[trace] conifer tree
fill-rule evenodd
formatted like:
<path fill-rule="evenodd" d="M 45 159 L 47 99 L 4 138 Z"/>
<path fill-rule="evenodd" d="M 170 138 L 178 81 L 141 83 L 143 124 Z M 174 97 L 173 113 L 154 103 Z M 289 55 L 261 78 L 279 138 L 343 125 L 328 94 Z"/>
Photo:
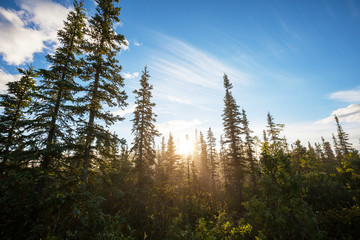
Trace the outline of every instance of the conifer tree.
<path fill-rule="evenodd" d="M 3 109 L 2 115 L 0 117 L 0 158 L 3 164 L 5 164 L 9 158 L 9 153 L 15 150 L 19 150 L 23 148 L 22 144 L 24 136 L 24 131 L 27 126 L 26 119 L 26 111 L 32 102 L 32 99 L 34 95 L 35 83 L 35 78 L 37 75 L 32 66 L 28 66 L 27 69 L 18 68 L 17 71 L 23 75 L 20 80 L 7 83 L 8 88 L 6 93 L 0 95 L 1 98 L 0 105 Z"/>
<path fill-rule="evenodd" d="M 351 151 L 352 145 L 353 144 L 349 143 L 349 138 L 348 134 L 344 131 L 343 130 L 339 122 L 339 120 L 337 116 L 335 114 L 335 119 L 337 126 L 338 138 L 339 142 L 340 152 L 342 155 L 346 155 Z"/>
<path fill-rule="evenodd" d="M 154 123 L 156 122 L 156 116 L 153 112 L 153 108 L 156 104 L 151 102 L 153 86 L 149 84 L 149 74 L 146 67 L 145 67 L 140 80 L 141 89 L 132 91 L 135 95 L 135 103 L 134 118 L 132 119 L 133 125 L 132 132 L 135 136 L 131 150 L 134 155 L 135 170 L 137 174 L 137 179 L 139 186 L 139 188 L 143 188 L 146 183 L 151 181 L 152 174 L 151 173 L 151 166 L 155 164 L 155 160 L 156 154 L 153 145 L 155 138 L 159 134 L 155 127 Z"/>
<path fill-rule="evenodd" d="M 269 141 L 269 139 L 268 138 L 265 130 L 263 130 L 263 141 L 264 143 Z"/>
<path fill-rule="evenodd" d="M 299 173 L 303 170 L 304 166 L 304 163 L 303 163 L 305 156 L 306 152 L 306 148 L 301 144 L 300 140 L 296 140 L 296 141 L 292 147 L 293 148 L 291 154 L 292 158 L 291 159 L 292 163 L 292 167 L 295 173 Z"/>
<path fill-rule="evenodd" d="M 207 149 L 207 145 L 203 135 L 201 131 L 200 132 L 199 142 L 200 146 L 200 157 L 199 170 L 201 185 L 203 188 L 207 190 L 209 186 L 209 182 L 210 178 L 209 169 L 208 156 Z"/>
<path fill-rule="evenodd" d="M 166 152 L 166 145 L 164 136 L 163 135 L 161 143 L 161 147 L 159 151 L 155 168 L 155 176 L 158 182 L 161 184 L 165 181 L 166 181 L 165 170 Z"/>
<path fill-rule="evenodd" d="M 86 53 L 85 64 L 83 69 L 82 80 L 90 83 L 84 89 L 84 94 L 78 101 L 83 104 L 79 109 L 80 114 L 88 117 L 86 121 L 81 121 L 81 129 L 79 129 L 79 134 L 83 138 L 79 141 L 84 143 L 83 150 L 83 170 L 82 181 L 87 184 L 88 180 L 89 168 L 91 168 L 91 161 L 93 154 L 93 145 L 94 141 L 102 141 L 111 138 L 110 134 L 98 121 L 103 121 L 108 126 L 113 124 L 117 121 L 123 120 L 122 118 L 113 114 L 109 111 L 104 112 L 104 103 L 111 107 L 118 107 L 122 109 L 127 105 L 125 101 L 127 97 L 123 89 L 124 85 L 124 80 L 120 73 L 121 67 L 118 61 L 115 57 L 121 48 L 121 44 L 126 44 L 124 36 L 114 31 L 114 24 L 120 22 L 119 17 L 120 11 L 119 7 L 113 6 L 120 0 L 95 0 L 97 6 L 95 15 L 89 21 L 89 29 L 87 33 L 89 38 L 84 47 Z"/>
<path fill-rule="evenodd" d="M 320 158 L 324 166 L 323 166 L 325 170 L 327 170 L 331 172 L 336 172 L 337 163 L 336 158 L 329 142 L 325 141 L 326 140 L 322 137 L 321 136 L 322 141 L 322 145 L 323 151 L 321 151 L 321 158 Z"/>
<path fill-rule="evenodd" d="M 324 158 L 324 154 L 321 148 L 321 145 L 319 143 L 315 143 L 315 151 L 317 158 L 320 158 L 318 159 L 323 160 Z"/>
<path fill-rule="evenodd" d="M 216 189 L 216 184 L 218 175 L 217 171 L 218 167 L 217 157 L 216 148 L 216 140 L 213 133 L 211 128 L 210 127 L 207 133 L 207 142 L 208 150 L 209 166 L 210 182 L 211 186 L 211 190 L 213 194 L 215 193 Z"/>
<path fill-rule="evenodd" d="M 223 117 L 224 133 L 224 143 L 228 145 L 228 154 L 227 159 L 229 164 L 227 165 L 230 169 L 229 180 L 231 191 L 229 188 L 229 192 L 234 191 L 241 199 L 241 191 L 243 182 L 245 175 L 245 168 L 246 168 L 242 153 L 241 144 L 242 146 L 241 134 L 243 134 L 242 121 L 241 115 L 237 104 L 231 92 L 232 86 L 226 74 L 224 74 L 224 86 L 225 90 L 224 107 Z"/>
<path fill-rule="evenodd" d="M 166 156 L 164 166 L 165 164 L 165 170 L 166 176 L 168 180 L 171 185 L 174 184 L 175 181 L 174 176 L 176 168 L 176 164 L 178 160 L 179 157 L 178 156 L 176 153 L 176 148 L 173 137 L 171 133 L 169 133 L 169 138 L 167 143 Z"/>
<path fill-rule="evenodd" d="M 137 215 L 136 220 L 142 230 L 146 210 L 145 206 L 146 206 L 145 202 L 149 199 L 149 193 L 151 189 L 153 178 L 152 167 L 155 163 L 156 154 L 154 145 L 155 137 L 159 135 L 159 134 L 154 125 L 156 116 L 152 110 L 156 103 L 151 102 L 153 86 L 149 84 L 149 79 L 150 77 L 146 67 L 145 67 L 140 80 L 140 89 L 132 91 L 135 95 L 135 105 L 134 116 L 132 120 L 133 124 L 132 133 L 134 137 L 131 150 L 133 154 L 134 165 L 134 169 L 136 176 L 136 181 L 135 190 L 137 198 Z"/>
<path fill-rule="evenodd" d="M 72 137 L 73 133 L 72 129 L 75 121 L 73 117 L 74 105 L 74 95 L 79 88 L 75 80 L 79 73 L 78 69 L 81 67 L 81 62 L 76 55 L 82 54 L 81 46 L 83 43 L 85 24 L 85 16 L 83 6 L 83 0 L 79 1 L 74 1 L 74 10 L 69 13 L 66 21 L 64 21 L 64 28 L 58 31 L 58 38 L 61 44 L 56 50 L 55 54 L 46 57 L 51 66 L 49 70 L 40 68 L 39 72 L 42 79 L 40 83 L 38 98 L 40 100 L 36 108 L 36 121 L 38 126 L 34 135 L 38 135 L 45 134 L 43 142 L 46 147 L 41 165 L 46 169 L 51 163 L 52 158 L 60 154 L 73 143 Z M 61 140 L 59 143 L 58 138 Z"/>
<path fill-rule="evenodd" d="M 274 121 L 274 119 L 270 113 L 268 113 L 267 118 L 267 130 L 266 132 L 270 142 L 271 150 L 275 152 L 279 150 L 284 148 L 284 139 L 279 136 L 281 131 L 283 130 L 284 125 L 282 124 L 276 124 Z"/>
<path fill-rule="evenodd" d="M 330 143 L 326 141 L 325 140 L 323 137 L 321 137 L 322 141 L 322 146 L 324 151 L 324 155 L 323 157 L 329 162 L 335 162 L 335 156 L 331 147 Z"/>
<path fill-rule="evenodd" d="M 225 189 L 227 189 L 228 183 L 228 177 L 229 173 L 228 166 L 227 155 L 228 157 L 227 150 L 225 147 L 225 144 L 223 139 L 223 135 L 221 135 L 220 138 L 220 160 L 222 171 L 223 182 Z"/>
<path fill-rule="evenodd" d="M 242 109 L 242 122 L 244 131 L 245 139 L 245 144 L 246 150 L 247 160 L 250 166 L 250 172 L 251 180 L 255 185 L 256 183 L 256 175 L 255 171 L 256 169 L 256 165 L 254 155 L 254 141 L 252 137 L 251 136 L 252 131 L 249 128 L 249 121 L 247 120 L 247 116 L 245 111 L 246 110 Z"/>
<path fill-rule="evenodd" d="M 336 158 L 339 159 L 341 155 L 340 147 L 338 141 L 333 133 L 332 136 L 335 152 Z"/>
<path fill-rule="evenodd" d="M 192 159 L 196 165 L 197 166 L 199 166 L 200 160 L 201 148 L 199 139 L 198 135 L 198 131 L 199 130 L 195 129 L 195 135 L 194 142 L 194 146 L 192 155 Z"/>

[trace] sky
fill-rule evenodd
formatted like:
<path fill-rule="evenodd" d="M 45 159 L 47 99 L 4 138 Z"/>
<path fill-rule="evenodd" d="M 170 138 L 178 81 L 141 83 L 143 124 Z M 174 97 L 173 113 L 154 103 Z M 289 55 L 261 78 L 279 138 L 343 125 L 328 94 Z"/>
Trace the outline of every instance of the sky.
<path fill-rule="evenodd" d="M 238 105 L 246 111 L 254 136 L 261 137 L 266 125 L 266 116 L 269 111 L 277 123 L 285 124 L 284 133 L 290 144 L 299 138 L 303 144 L 321 142 L 321 136 L 332 143 L 331 135 L 337 131 L 333 115 L 337 115 L 355 148 L 360 150 L 360 2 L 353 0 L 300 0 L 295 1 L 239 0 L 196 0 L 171 1 L 161 0 L 122 0 L 119 5 L 122 9 L 120 17 L 121 23 L 115 26 L 116 32 L 124 35 L 128 43 L 117 56 L 122 66 L 129 106 L 125 110 L 111 109 L 114 113 L 125 117 L 125 121 L 116 124 L 110 128 L 131 143 L 131 121 L 134 108 L 134 97 L 133 90 L 139 88 L 139 79 L 146 64 L 151 75 L 150 82 L 154 87 L 153 92 L 154 111 L 157 115 L 157 129 L 167 138 L 170 130 L 181 143 L 187 133 L 192 138 L 196 129 L 204 133 L 211 127 L 217 138 L 223 133 L 222 118 L 224 92 L 222 75 L 227 74 L 233 85 L 232 93 Z M 45 55 L 53 52 L 58 43 L 56 34 L 72 5 L 72 0 L 1 0 L 0 8 L 0 91 L 4 91 L 6 82 L 19 79 L 16 69 L 31 63 L 37 68 L 48 68 Z M 93 16 L 96 6 L 94 0 L 86 0 L 87 16 Z"/>

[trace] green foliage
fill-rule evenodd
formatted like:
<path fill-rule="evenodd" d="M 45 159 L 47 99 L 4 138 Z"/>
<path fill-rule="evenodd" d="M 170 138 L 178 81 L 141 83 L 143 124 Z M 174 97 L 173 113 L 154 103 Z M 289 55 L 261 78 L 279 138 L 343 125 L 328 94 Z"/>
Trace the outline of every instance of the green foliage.
<path fill-rule="evenodd" d="M 262 176 L 260 184 L 259 195 L 253 197 L 250 201 L 246 203 L 246 208 L 248 212 L 248 219 L 259 237 L 263 239 L 320 239 L 322 234 L 318 227 L 316 218 L 310 207 L 303 198 L 301 184 L 301 180 L 297 175 L 293 173 L 290 162 L 289 155 L 284 154 L 281 150 L 271 155 L 266 143 L 263 150 L 261 161 L 262 171 Z"/>
<path fill-rule="evenodd" d="M 24 150 L 29 145 L 29 139 L 25 135 L 27 128 L 28 121 L 27 119 L 28 109 L 32 104 L 34 95 L 35 83 L 34 78 L 38 76 L 31 65 L 26 69 L 18 68 L 19 73 L 23 75 L 19 81 L 11 82 L 7 83 L 8 88 L 6 94 L 0 94 L 1 100 L 0 105 L 3 109 L 2 115 L 0 117 L 0 158 L 2 167 L 11 160 L 11 163 L 16 164 L 25 164 L 16 157 L 16 151 L 19 152 Z"/>
<path fill-rule="evenodd" d="M 241 220 L 234 222 L 228 218 L 227 214 L 223 212 L 220 213 L 212 216 L 208 221 L 203 218 L 199 218 L 196 222 L 195 226 L 192 231 L 189 225 L 182 229 L 177 226 L 181 226 L 182 215 L 180 215 L 174 219 L 168 235 L 166 239 L 199 239 L 213 240 L 220 239 L 233 240 L 250 239 L 252 229 L 251 225 L 245 223 Z"/>
<path fill-rule="evenodd" d="M 0 200 L 0 216 L 7 216 L 0 222 L 0 235 L 2 239 L 91 239 L 98 233 L 102 232 L 105 226 L 104 215 L 100 207 L 103 198 L 99 196 L 95 196 L 89 192 L 84 192 L 76 180 L 65 176 L 58 175 L 54 173 L 50 174 L 45 173 L 39 168 L 25 168 L 23 169 L 15 169 L 2 176 L 0 180 L 1 191 Z"/>

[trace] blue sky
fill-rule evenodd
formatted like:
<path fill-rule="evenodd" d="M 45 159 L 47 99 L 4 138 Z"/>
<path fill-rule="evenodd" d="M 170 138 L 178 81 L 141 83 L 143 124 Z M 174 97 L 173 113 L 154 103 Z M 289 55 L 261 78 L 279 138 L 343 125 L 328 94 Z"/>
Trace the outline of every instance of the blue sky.
<path fill-rule="evenodd" d="M 124 111 L 112 109 L 115 113 L 124 115 L 126 120 L 111 127 L 121 136 L 125 137 L 131 142 L 130 130 L 134 98 L 132 91 L 139 86 L 138 80 L 145 65 L 147 65 L 151 76 L 159 130 L 166 136 L 170 130 L 182 141 L 186 133 L 193 135 L 195 128 L 204 132 L 211 126 L 218 139 L 222 132 L 222 122 L 223 96 L 222 77 L 225 72 L 234 86 L 233 93 L 239 106 L 246 110 L 254 135 L 260 136 L 266 124 L 266 115 L 269 110 L 276 122 L 285 124 L 285 134 L 291 144 L 298 138 L 304 143 L 321 141 L 321 136 L 330 141 L 332 133 L 336 133 L 336 127 L 332 115 L 337 114 L 355 147 L 359 150 L 360 125 L 360 1 L 315 1 L 311 0 L 295 1 L 205 1 L 125 0 L 120 2 L 121 10 L 121 22 L 115 30 L 125 36 L 130 45 L 123 48 L 118 57 L 123 69 L 130 106 Z M 17 79 L 16 68 L 32 62 L 37 67 L 47 67 L 44 55 L 52 51 L 56 42 L 56 29 L 60 27 L 71 4 L 71 0 L 22 0 L 8 1 L 0 2 L 0 88 L 4 89 L 5 82 Z M 86 5 L 89 16 L 94 13 L 95 6 L 93 0 L 87 0 Z"/>

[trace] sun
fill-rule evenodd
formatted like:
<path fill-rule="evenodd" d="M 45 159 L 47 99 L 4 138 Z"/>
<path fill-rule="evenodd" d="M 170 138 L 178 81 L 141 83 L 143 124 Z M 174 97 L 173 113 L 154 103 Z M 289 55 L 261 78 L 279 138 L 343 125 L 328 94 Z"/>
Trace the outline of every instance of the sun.
<path fill-rule="evenodd" d="M 183 155 L 187 155 L 192 153 L 194 148 L 194 140 L 187 134 L 185 134 L 185 135 L 178 138 L 178 152 Z"/>

